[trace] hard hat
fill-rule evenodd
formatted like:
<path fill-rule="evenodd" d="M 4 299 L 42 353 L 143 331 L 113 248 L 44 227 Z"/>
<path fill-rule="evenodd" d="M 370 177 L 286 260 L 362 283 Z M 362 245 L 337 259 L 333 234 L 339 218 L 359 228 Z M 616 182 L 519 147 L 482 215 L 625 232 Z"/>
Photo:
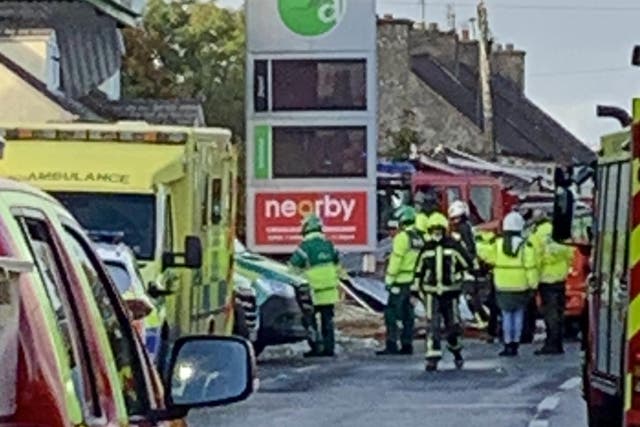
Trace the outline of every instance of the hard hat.
<path fill-rule="evenodd" d="M 416 219 L 416 212 L 414 208 L 409 206 L 401 206 L 396 213 L 396 217 L 401 225 L 407 225 L 414 224 Z"/>
<path fill-rule="evenodd" d="M 457 218 L 469 214 L 469 210 L 467 204 L 460 200 L 456 200 L 449 206 L 448 213 L 449 218 Z"/>
<path fill-rule="evenodd" d="M 524 219 L 520 213 L 516 212 L 511 212 L 504 218 L 502 226 L 503 231 L 514 232 L 522 232 L 524 228 L 525 224 Z"/>
<path fill-rule="evenodd" d="M 322 221 L 319 217 L 314 214 L 310 214 L 310 215 L 306 217 L 303 221 L 302 228 L 302 234 L 305 235 L 314 232 L 321 232 L 323 227 Z"/>
<path fill-rule="evenodd" d="M 447 231 L 449 227 L 449 223 L 447 217 L 437 211 L 429 216 L 428 223 L 428 227 L 429 229 L 438 227 L 443 228 Z"/>

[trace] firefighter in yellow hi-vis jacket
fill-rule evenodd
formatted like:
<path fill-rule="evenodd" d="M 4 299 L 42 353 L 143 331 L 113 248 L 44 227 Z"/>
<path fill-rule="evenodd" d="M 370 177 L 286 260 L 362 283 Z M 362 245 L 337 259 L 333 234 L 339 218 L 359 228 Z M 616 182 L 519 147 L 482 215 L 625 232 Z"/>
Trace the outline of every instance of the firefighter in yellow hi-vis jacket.
<path fill-rule="evenodd" d="M 472 260 L 459 242 L 448 235 L 448 219 L 440 213 L 434 213 L 430 219 L 428 232 L 431 238 L 426 242 L 417 264 L 414 284 L 418 289 L 422 297 L 427 316 L 426 347 L 426 371 L 435 371 L 442 356 L 441 339 L 441 324 L 444 320 L 448 348 L 454 356 L 456 367 L 460 369 L 464 363 L 462 355 L 462 328 L 458 304 L 458 300 L 461 292 L 460 273 L 471 268 Z"/>

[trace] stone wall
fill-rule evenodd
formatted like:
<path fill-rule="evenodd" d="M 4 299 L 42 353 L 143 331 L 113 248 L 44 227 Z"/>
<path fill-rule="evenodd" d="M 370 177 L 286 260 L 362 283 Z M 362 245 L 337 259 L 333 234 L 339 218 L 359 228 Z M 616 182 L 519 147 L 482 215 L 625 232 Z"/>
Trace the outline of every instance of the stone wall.
<path fill-rule="evenodd" d="M 478 153 L 483 145 L 483 135 L 477 126 L 435 92 L 410 71 L 410 54 L 419 44 L 411 42 L 413 33 L 411 21 L 390 19 L 380 19 L 378 26 L 379 129 L 379 150 L 383 151 L 394 143 L 388 133 L 400 130 L 404 125 L 418 132 L 423 143 L 421 149 L 428 150 L 442 144 Z M 453 40 L 455 47 L 455 34 L 451 33 L 452 38 L 434 38 L 435 45 L 443 57 L 447 56 Z"/>

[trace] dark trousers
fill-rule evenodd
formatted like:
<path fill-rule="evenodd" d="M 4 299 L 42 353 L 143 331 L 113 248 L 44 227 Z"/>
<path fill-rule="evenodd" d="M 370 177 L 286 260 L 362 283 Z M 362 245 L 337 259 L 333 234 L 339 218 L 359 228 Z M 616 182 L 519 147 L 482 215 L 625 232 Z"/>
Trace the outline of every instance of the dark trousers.
<path fill-rule="evenodd" d="M 320 352 L 333 353 L 335 350 L 335 338 L 334 315 L 334 305 L 320 305 L 313 307 L 316 309 L 310 325 L 314 336 L 309 340 L 309 344 L 313 351 Z M 317 316 L 320 315 L 320 330 L 318 329 Z"/>
<path fill-rule="evenodd" d="M 490 292 L 487 299 L 486 304 L 490 312 L 487 329 L 489 336 L 496 338 L 500 336 L 500 330 L 499 317 L 500 311 L 497 305 L 495 287 L 491 284 Z"/>
<path fill-rule="evenodd" d="M 546 330 L 546 338 L 544 347 L 552 350 L 562 349 L 563 345 L 563 337 L 565 302 L 565 281 L 553 283 L 540 283 L 539 290 L 542 301 L 542 312 L 544 319 Z"/>
<path fill-rule="evenodd" d="M 462 347 L 461 339 L 462 337 L 462 329 L 458 305 L 458 299 L 459 295 L 456 293 L 451 293 L 440 295 L 427 293 L 423 297 L 427 318 L 426 339 L 426 352 L 425 356 L 427 360 L 440 360 L 442 356 L 442 349 L 441 345 L 442 337 L 442 324 L 444 321 L 445 332 L 448 350 L 455 354 L 461 351 Z"/>
<path fill-rule="evenodd" d="M 390 289 L 387 305 L 385 308 L 384 314 L 386 329 L 386 345 L 388 349 L 397 349 L 399 339 L 402 346 L 407 347 L 412 345 L 414 328 L 414 310 L 411 301 L 411 294 L 410 285 L 404 286 L 395 286 Z M 400 333 L 398 326 L 398 321 L 402 322 L 402 332 Z"/>
<path fill-rule="evenodd" d="M 538 311 L 537 302 L 535 297 L 532 297 L 529 302 L 525 310 L 525 314 L 522 334 L 521 343 L 533 343 L 536 327 L 536 319 Z"/>

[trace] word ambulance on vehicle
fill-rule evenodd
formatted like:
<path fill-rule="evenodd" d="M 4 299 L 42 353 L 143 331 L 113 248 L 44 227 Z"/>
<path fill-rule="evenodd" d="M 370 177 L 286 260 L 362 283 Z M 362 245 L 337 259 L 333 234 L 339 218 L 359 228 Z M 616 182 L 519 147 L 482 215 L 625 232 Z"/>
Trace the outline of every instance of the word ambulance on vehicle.
<path fill-rule="evenodd" d="M 0 125 L 0 133 L 6 141 L 5 158 L 0 164 L 0 175 L 27 182 L 43 189 L 63 203 L 88 231 L 123 233 L 123 242 L 135 252 L 146 285 L 173 292 L 165 298 L 167 323 L 162 326 L 162 340 L 174 341 L 177 337 L 189 334 L 208 333 L 230 334 L 233 327 L 233 239 L 236 214 L 237 184 L 237 153 L 227 129 L 156 126 L 141 122 L 121 122 L 113 124 L 90 124 Z M 202 265 L 193 261 L 201 257 Z"/>
<path fill-rule="evenodd" d="M 116 288 L 82 228 L 62 205 L 44 192 L 15 181 L 0 179 L 0 378 L 0 424 L 9 425 L 66 427 L 71 426 L 156 426 L 185 425 L 183 420 L 190 408 L 217 405 L 242 400 L 254 389 L 254 360 L 249 344 L 240 338 L 186 337 L 178 339 L 173 347 L 166 370 L 167 375 L 161 379 L 131 325 L 131 319 Z M 204 376 L 233 377 L 232 386 L 216 382 L 210 387 L 197 375 L 185 375 L 185 367 L 192 367 Z M 235 356 L 238 363 L 219 363 Z"/>

